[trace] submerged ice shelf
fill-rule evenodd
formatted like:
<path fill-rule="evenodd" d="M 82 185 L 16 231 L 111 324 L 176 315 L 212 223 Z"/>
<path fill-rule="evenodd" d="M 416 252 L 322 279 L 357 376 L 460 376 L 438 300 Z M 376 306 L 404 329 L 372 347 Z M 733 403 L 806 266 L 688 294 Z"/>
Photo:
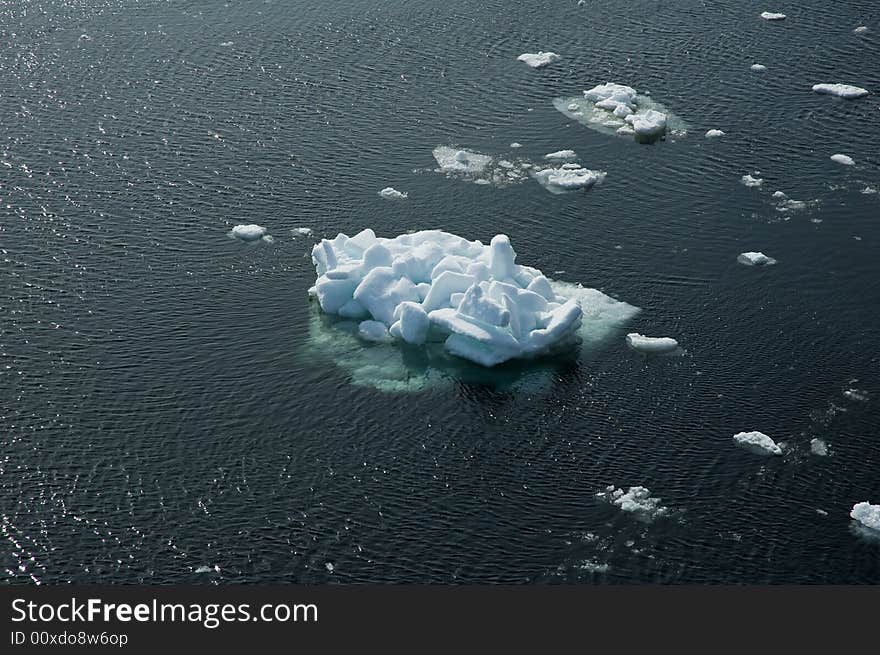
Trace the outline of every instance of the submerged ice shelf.
<path fill-rule="evenodd" d="M 593 289 L 551 281 L 537 269 L 515 263 L 516 255 L 506 235 L 496 235 L 488 245 L 437 230 L 421 231 L 392 238 L 378 238 L 372 230 L 366 229 L 351 238 L 343 233 L 331 240 L 324 239 L 313 247 L 312 256 L 318 278 L 309 293 L 316 298 L 324 312 L 360 322 L 358 330 L 367 341 L 384 341 L 386 327 L 389 338 L 418 347 L 432 341 L 442 341 L 446 352 L 488 368 L 512 359 L 530 358 L 574 348 L 582 339 L 583 323 L 610 318 L 617 323 L 638 311 Z"/>
<path fill-rule="evenodd" d="M 655 102 L 646 94 L 640 94 L 632 87 L 615 83 L 605 83 L 584 91 L 582 96 L 555 98 L 553 102 L 554 107 L 566 116 L 600 132 L 630 137 L 641 143 L 650 143 L 663 138 L 669 134 L 676 136 L 685 134 L 687 130 L 685 124 L 660 103 Z"/>

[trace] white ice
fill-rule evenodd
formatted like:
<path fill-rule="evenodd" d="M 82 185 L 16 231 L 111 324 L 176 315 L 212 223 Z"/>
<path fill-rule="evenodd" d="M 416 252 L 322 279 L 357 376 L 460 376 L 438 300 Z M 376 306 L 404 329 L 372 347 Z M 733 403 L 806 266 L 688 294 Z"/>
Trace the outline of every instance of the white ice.
<path fill-rule="evenodd" d="M 854 33 L 859 34 L 867 33 L 870 29 L 866 26 L 857 26 L 853 31 Z"/>
<path fill-rule="evenodd" d="M 439 146 L 433 150 L 434 157 L 442 171 L 447 172 L 478 174 L 483 172 L 488 164 L 492 161 L 492 157 L 484 154 L 462 149 L 457 149 L 445 146 Z"/>
<path fill-rule="evenodd" d="M 757 72 L 763 72 L 767 70 L 767 68 L 765 65 L 756 63 L 750 66 L 750 70 Z"/>
<path fill-rule="evenodd" d="M 786 14 L 770 12 L 765 11 L 760 14 L 760 17 L 765 20 L 772 21 L 778 20 L 782 20 L 786 19 Z"/>
<path fill-rule="evenodd" d="M 556 291 L 560 289 L 537 269 L 515 263 L 516 255 L 506 235 L 496 235 L 488 245 L 437 230 L 421 231 L 392 238 L 378 238 L 372 230 L 366 229 L 352 237 L 342 234 L 331 240 L 324 239 L 311 250 L 318 279 L 310 291 L 325 312 L 359 320 L 381 322 L 393 337 L 415 345 L 427 341 L 429 329 L 445 339 L 445 349 L 450 353 L 487 367 L 515 358 L 530 358 L 576 345 L 585 309 L 592 312 L 597 306 L 587 290 L 577 287 L 566 293 Z M 376 326 L 368 326 L 371 335 Z"/>
<path fill-rule="evenodd" d="M 387 187 L 378 192 L 380 196 L 386 199 L 405 199 L 408 197 L 408 193 L 404 192 L 400 192 L 392 187 Z"/>
<path fill-rule="evenodd" d="M 814 454 L 818 456 L 828 456 L 828 448 L 826 443 L 822 440 L 817 438 L 813 438 L 810 443 L 811 451 Z"/>
<path fill-rule="evenodd" d="M 633 349 L 646 354 L 655 354 L 668 353 L 677 350 L 679 346 L 678 342 L 674 338 L 668 337 L 650 337 L 636 333 L 631 333 L 626 335 L 626 343 Z"/>
<path fill-rule="evenodd" d="M 550 160 L 569 160 L 576 159 L 578 154 L 573 150 L 567 149 L 546 154 L 543 158 Z"/>
<path fill-rule="evenodd" d="M 784 213 L 801 211 L 818 205 L 820 200 L 797 200 L 790 198 L 780 190 L 775 192 L 772 196 L 776 201 L 776 210 Z"/>
<path fill-rule="evenodd" d="M 742 432 L 738 433 L 733 436 L 734 441 L 741 445 L 769 454 L 778 455 L 782 454 L 781 448 L 767 435 L 758 431 L 753 431 L 749 432 Z"/>
<path fill-rule="evenodd" d="M 261 226 L 253 224 L 241 224 L 233 227 L 230 234 L 234 237 L 244 241 L 256 241 L 267 236 L 267 229 Z"/>
<path fill-rule="evenodd" d="M 313 232 L 312 228 L 306 227 L 298 227 L 290 229 L 292 233 L 303 236 L 310 236 Z"/>
<path fill-rule="evenodd" d="M 737 261 L 740 263 L 751 266 L 766 266 L 776 264 L 777 261 L 761 252 L 755 252 L 751 251 L 742 253 L 737 257 Z"/>
<path fill-rule="evenodd" d="M 820 94 L 827 94 L 849 99 L 859 98 L 868 95 L 869 91 L 863 88 L 847 84 L 831 83 L 822 83 L 811 86 L 813 91 Z"/>
<path fill-rule="evenodd" d="M 834 162 L 844 165 L 851 166 L 855 165 L 855 161 L 849 156 L 844 154 L 835 154 L 829 157 Z"/>
<path fill-rule="evenodd" d="M 763 182 L 763 178 L 756 178 L 749 174 L 742 176 L 741 181 L 746 187 L 758 187 L 762 186 Z"/>
<path fill-rule="evenodd" d="M 637 113 L 626 115 L 624 120 L 631 125 L 635 135 L 636 141 L 643 142 L 649 142 L 658 138 L 666 133 L 667 125 L 667 114 L 650 109 L 642 113 Z"/>
<path fill-rule="evenodd" d="M 880 532 L 880 504 L 873 505 L 866 501 L 855 504 L 851 511 L 850 516 L 867 528 Z"/>
<path fill-rule="evenodd" d="M 725 132 L 717 129 L 711 129 L 706 132 L 705 137 L 708 138 L 715 138 L 720 137 L 725 135 Z"/>
<path fill-rule="evenodd" d="M 537 53 L 524 53 L 517 57 L 517 60 L 521 61 L 533 68 L 543 67 L 560 60 L 561 56 L 553 52 L 546 52 L 540 51 Z"/>
<path fill-rule="evenodd" d="M 569 163 L 562 166 L 533 170 L 533 177 L 546 189 L 552 193 L 557 194 L 584 189 L 588 190 L 603 180 L 607 176 L 604 171 L 593 170 L 582 167 L 577 164 Z"/>
<path fill-rule="evenodd" d="M 643 486 L 630 486 L 626 492 L 621 488 L 615 488 L 614 485 L 609 485 L 604 492 L 597 493 L 596 497 L 607 501 L 618 507 L 623 511 L 642 515 L 648 518 L 653 518 L 667 513 L 668 509 L 660 504 L 662 498 L 652 497 L 649 489 Z"/>
<path fill-rule="evenodd" d="M 522 147 L 523 146 L 519 143 L 517 142 L 513 142 L 510 144 L 510 148 L 517 149 Z"/>

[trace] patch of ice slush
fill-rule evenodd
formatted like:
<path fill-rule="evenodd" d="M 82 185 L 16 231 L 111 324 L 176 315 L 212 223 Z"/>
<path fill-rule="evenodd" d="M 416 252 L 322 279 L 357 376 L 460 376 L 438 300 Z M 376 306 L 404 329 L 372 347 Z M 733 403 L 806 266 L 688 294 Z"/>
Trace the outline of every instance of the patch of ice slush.
<path fill-rule="evenodd" d="M 766 454 L 781 455 L 782 451 L 778 444 L 769 436 L 759 431 L 752 431 L 748 432 L 741 432 L 734 435 L 733 440 L 740 445 L 750 448 L 754 451 L 761 452 Z"/>
<path fill-rule="evenodd" d="M 626 335 L 626 341 L 628 346 L 633 349 L 646 354 L 660 354 L 673 352 L 680 347 L 676 339 L 669 337 L 650 337 L 636 333 L 631 333 Z"/>
<path fill-rule="evenodd" d="M 787 16 L 785 14 L 779 13 L 769 12 L 765 11 L 760 14 L 760 17 L 765 20 L 772 21 L 785 20 Z"/>
<path fill-rule="evenodd" d="M 631 486 L 626 492 L 621 488 L 615 488 L 614 485 L 609 485 L 604 492 L 597 493 L 596 497 L 604 500 L 618 507 L 623 511 L 640 515 L 647 518 L 653 518 L 668 513 L 668 508 L 661 505 L 661 498 L 652 497 L 649 489 L 643 486 Z"/>
<path fill-rule="evenodd" d="M 750 66 L 750 70 L 757 72 L 763 72 L 767 70 L 767 68 L 765 65 L 756 63 Z"/>
<path fill-rule="evenodd" d="M 556 53 L 539 51 L 538 53 L 524 53 L 518 56 L 517 60 L 525 63 L 532 68 L 536 68 L 543 67 L 560 60 L 561 56 Z"/>
<path fill-rule="evenodd" d="M 818 456 L 828 456 L 828 448 L 826 443 L 822 440 L 817 438 L 813 438 L 810 443 L 811 452 Z"/>
<path fill-rule="evenodd" d="M 852 85 L 836 83 L 820 83 L 812 86 L 812 90 L 817 93 L 837 96 L 842 98 L 851 99 L 859 98 L 868 95 L 869 91 L 863 88 Z"/>
<path fill-rule="evenodd" d="M 392 187 L 387 187 L 378 192 L 380 196 L 386 199 L 405 199 L 409 196 L 407 192 L 401 192 L 397 190 Z"/>
<path fill-rule="evenodd" d="M 244 241 L 254 241 L 259 240 L 267 235 L 267 229 L 261 226 L 253 224 L 241 224 L 233 227 L 230 234 L 234 237 Z"/>
<path fill-rule="evenodd" d="M 880 504 L 873 505 L 866 501 L 855 503 L 850 513 L 850 517 L 854 519 L 870 530 L 880 531 Z"/>
<path fill-rule="evenodd" d="M 741 183 L 747 187 L 753 188 L 762 186 L 763 182 L 763 178 L 756 178 L 749 174 L 741 176 Z"/>
<path fill-rule="evenodd" d="M 597 184 L 602 182 L 607 174 L 603 171 L 593 170 L 582 167 L 576 164 L 565 164 L 560 167 L 556 167 L 534 170 L 532 175 L 543 187 L 552 193 L 557 194 L 580 190 L 588 190 Z"/>
<path fill-rule="evenodd" d="M 549 153 L 544 156 L 544 159 L 551 160 L 569 160 L 576 159 L 577 155 L 575 151 L 570 149 L 566 149 Z"/>
<path fill-rule="evenodd" d="M 715 138 L 720 137 L 725 135 L 725 132 L 718 129 L 711 129 L 706 132 L 705 137 L 708 138 Z"/>
<path fill-rule="evenodd" d="M 776 210 L 780 212 L 793 212 L 802 211 L 820 204 L 820 200 L 795 200 L 788 197 L 783 191 L 776 191 L 772 196 L 776 201 Z"/>
<path fill-rule="evenodd" d="M 471 181 L 476 184 L 491 185 L 502 187 L 522 182 L 528 179 L 527 169 L 531 166 L 528 162 L 512 162 L 505 160 L 496 161 L 492 156 L 468 150 L 445 146 L 439 146 L 431 152 L 439 166 L 437 172 Z"/>
<path fill-rule="evenodd" d="M 760 252 L 751 251 L 742 253 L 736 258 L 739 263 L 751 266 L 767 266 L 777 264 L 776 260 Z"/>
<path fill-rule="evenodd" d="M 847 155 L 843 154 L 835 154 L 829 157 L 834 162 L 844 165 L 851 166 L 855 165 L 855 161 Z"/>

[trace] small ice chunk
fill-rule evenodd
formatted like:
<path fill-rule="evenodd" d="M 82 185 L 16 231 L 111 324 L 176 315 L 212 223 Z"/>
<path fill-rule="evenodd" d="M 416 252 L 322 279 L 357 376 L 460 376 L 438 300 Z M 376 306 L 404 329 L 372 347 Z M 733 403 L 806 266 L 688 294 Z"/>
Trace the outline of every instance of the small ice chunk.
<path fill-rule="evenodd" d="M 330 562 L 326 562 L 325 565 L 326 570 L 331 573 L 334 571 L 334 564 Z"/>
<path fill-rule="evenodd" d="M 750 70 L 757 72 L 763 72 L 767 70 L 767 68 L 765 65 L 756 63 L 750 66 Z"/>
<path fill-rule="evenodd" d="M 767 435 L 758 431 L 752 431 L 748 432 L 742 432 L 738 433 L 733 436 L 734 441 L 741 445 L 769 454 L 778 455 L 782 454 L 781 448 Z"/>
<path fill-rule="evenodd" d="M 859 98 L 868 95 L 869 91 L 863 88 L 852 85 L 836 83 L 820 83 L 812 86 L 813 91 L 820 94 L 827 94 L 849 99 Z"/>
<path fill-rule="evenodd" d="M 517 142 L 513 142 L 510 144 L 510 148 L 517 149 L 522 147 L 522 144 L 521 144 Z"/>
<path fill-rule="evenodd" d="M 761 252 L 755 252 L 751 251 L 749 252 L 745 252 L 738 255 L 737 260 L 739 263 L 751 266 L 767 266 L 776 264 L 777 261 Z"/>
<path fill-rule="evenodd" d="M 378 192 L 380 196 L 386 199 L 405 199 L 409 196 L 407 192 L 401 192 L 397 190 L 392 187 L 387 187 Z"/>
<path fill-rule="evenodd" d="M 851 166 L 855 165 L 855 161 L 849 156 L 844 154 L 835 154 L 829 157 L 834 162 L 844 165 Z"/>
<path fill-rule="evenodd" d="M 868 399 L 868 394 L 865 392 L 858 389 L 852 388 L 844 390 L 843 395 L 849 400 L 860 402 L 866 402 Z"/>
<path fill-rule="evenodd" d="M 544 156 L 545 159 L 550 160 L 569 160 L 576 159 L 577 155 L 575 151 L 569 149 L 565 149 L 549 153 Z"/>
<path fill-rule="evenodd" d="M 763 183 L 763 179 L 754 177 L 749 174 L 742 176 L 741 181 L 746 187 L 754 188 L 755 187 L 761 187 Z"/>
<path fill-rule="evenodd" d="M 857 26 L 853 31 L 854 33 L 859 34 L 863 34 L 868 32 L 869 28 L 866 26 Z"/>
<path fill-rule="evenodd" d="M 605 500 L 618 507 L 623 511 L 640 515 L 649 518 L 653 518 L 667 513 L 668 509 L 660 504 L 662 498 L 652 497 L 649 489 L 643 486 L 630 486 L 627 491 L 610 485 L 604 492 L 597 493 L 596 497 Z"/>
<path fill-rule="evenodd" d="M 221 42 L 219 45 L 222 47 L 230 47 L 235 43 L 232 41 L 227 41 L 225 42 Z"/>
<path fill-rule="evenodd" d="M 304 236 L 308 236 L 313 234 L 312 228 L 306 227 L 298 227 L 290 229 L 293 234 Z"/>
<path fill-rule="evenodd" d="M 725 132 L 717 129 L 710 129 L 705 134 L 706 138 L 715 138 L 720 137 L 725 135 Z"/>
<path fill-rule="evenodd" d="M 876 187 L 868 186 L 867 186 L 863 189 L 862 189 L 861 193 L 867 195 L 871 195 L 878 194 L 878 190 Z"/>
<path fill-rule="evenodd" d="M 650 109 L 642 113 L 634 113 L 625 116 L 625 121 L 631 125 L 634 131 L 636 141 L 641 142 L 649 142 L 658 139 L 666 133 L 667 123 L 667 114 Z"/>
<path fill-rule="evenodd" d="M 445 146 L 440 146 L 431 151 L 440 168 L 444 172 L 450 173 L 475 174 L 481 174 L 492 161 L 492 157 L 487 155 L 463 149 L 457 149 Z"/>
<path fill-rule="evenodd" d="M 246 225 L 242 224 L 233 227 L 231 234 L 233 236 L 244 241 L 256 241 L 266 236 L 267 232 L 266 228 L 253 224 Z"/>
<path fill-rule="evenodd" d="M 524 53 L 517 57 L 517 60 L 521 61 L 533 68 L 543 67 L 560 60 L 561 56 L 553 52 L 546 52 L 540 51 L 537 53 Z"/>
<path fill-rule="evenodd" d="M 655 354 L 668 353 L 676 350 L 679 346 L 678 342 L 674 338 L 668 337 L 650 337 L 635 333 L 631 333 L 626 335 L 626 341 L 629 347 L 640 352 L 648 354 Z"/>
<path fill-rule="evenodd" d="M 851 511 L 850 516 L 867 528 L 880 532 L 880 504 L 873 505 L 866 501 L 855 504 Z"/>
<path fill-rule="evenodd" d="M 813 438 L 810 443 L 811 452 L 818 456 L 828 456 L 828 451 L 827 444 L 822 440 L 817 438 Z"/>
<path fill-rule="evenodd" d="M 786 14 L 770 12 L 765 11 L 760 14 L 760 17 L 765 20 L 772 21 L 786 20 Z"/>
<path fill-rule="evenodd" d="M 379 321 L 371 320 L 365 320 L 360 323 L 358 327 L 358 335 L 366 341 L 381 343 L 386 343 L 393 340 L 388 328 L 385 324 Z"/>
<path fill-rule="evenodd" d="M 605 179 L 606 173 L 602 171 L 588 169 L 575 164 L 566 164 L 558 168 L 549 168 L 536 170 L 532 173 L 536 180 L 549 191 L 557 194 L 584 189 L 588 190 Z"/>

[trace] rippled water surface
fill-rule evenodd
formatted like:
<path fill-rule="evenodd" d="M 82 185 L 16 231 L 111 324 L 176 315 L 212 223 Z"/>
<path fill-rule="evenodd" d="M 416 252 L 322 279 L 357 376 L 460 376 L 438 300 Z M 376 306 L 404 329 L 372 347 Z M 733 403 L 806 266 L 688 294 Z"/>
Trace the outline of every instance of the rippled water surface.
<path fill-rule="evenodd" d="M 880 345 L 880 193 L 880 104 L 880 6 L 873 0 L 786 3 L 611 0 L 539 2 L 377 0 L 313 3 L 295 1 L 9 0 L 0 9 L 0 574 L 12 582 L 734 582 L 879 583 L 880 539 L 854 526 L 848 512 L 857 501 L 880 503 Z M 522 261 L 558 279 L 597 288 L 642 310 L 568 356 L 486 372 L 419 351 L 367 350 L 348 334 L 337 335 L 306 298 L 315 274 L 308 254 L 315 239 L 370 227 L 383 236 L 436 227 L 486 242 L 498 231 L 508 234 Z M 556 110 L 552 101 L 608 81 L 632 85 L 675 113 L 688 132 L 652 146 L 592 130 Z M 574 148 L 585 167 L 607 171 L 605 182 L 586 193 L 552 195 L 531 179 L 503 186 L 436 174 L 432 151 L 439 146 L 461 147 L 513 161 L 539 161 L 547 152 Z M 648 360 L 625 347 L 627 331 L 678 338 L 684 354 Z M 664 511 L 632 514 L 609 502 L 606 487 L 646 486 Z M 761 457 L 733 444 L 732 434 L 759 429 L 785 445 L 782 457 Z M 849 102 L 810 91 L 820 81 L 856 84 L 873 94 Z M 247 244 L 226 235 L 236 223 L 263 224 L 276 240 Z M 553 49 L 563 60 L 540 70 L 526 67 L 517 55 Z M 736 263 L 739 252 L 762 250 L 780 263 L 760 270 Z M 376 193 L 390 184 L 410 196 L 386 201 Z M 764 10 L 786 12 L 786 22 L 762 21 Z M 810 451 L 814 437 L 828 443 L 827 457 Z M 780 190 L 803 205 L 783 205 L 771 195 Z M 765 180 L 759 189 L 739 182 L 746 173 Z M 855 167 L 830 161 L 835 152 L 850 155 Z"/>

